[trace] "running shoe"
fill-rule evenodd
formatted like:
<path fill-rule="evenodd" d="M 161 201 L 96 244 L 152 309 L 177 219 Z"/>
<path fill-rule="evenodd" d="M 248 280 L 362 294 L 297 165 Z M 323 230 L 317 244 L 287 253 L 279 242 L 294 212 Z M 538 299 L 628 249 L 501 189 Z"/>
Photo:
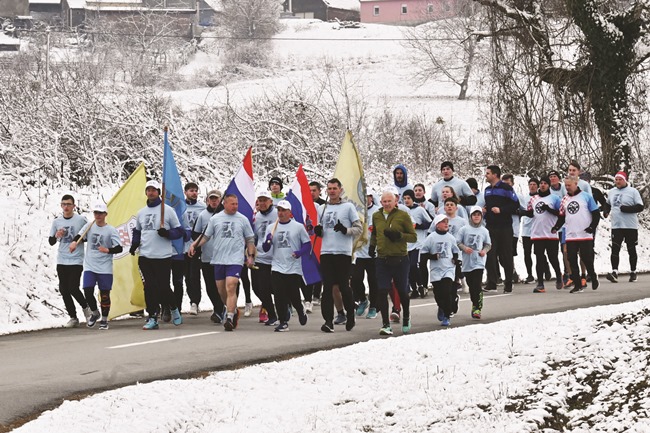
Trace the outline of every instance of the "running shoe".
<path fill-rule="evenodd" d="M 450 319 L 445 317 L 441 322 L 441 326 L 446 326 L 444 327 L 450 326 Z"/>
<path fill-rule="evenodd" d="M 266 323 L 268 320 L 269 319 L 268 314 L 265 308 L 260 308 L 259 317 L 259 323 Z"/>
<path fill-rule="evenodd" d="M 338 313 L 333 323 L 335 324 L 333 325 L 341 325 L 346 323 L 347 321 L 346 315 L 343 313 Z"/>
<path fill-rule="evenodd" d="M 246 303 L 245 305 L 244 316 L 246 317 L 250 317 L 252 313 L 253 304 L 251 303 Z"/>
<path fill-rule="evenodd" d="M 153 317 L 150 317 L 147 321 L 143 327 L 143 330 L 150 330 L 159 329 L 159 327 L 157 319 Z"/>
<path fill-rule="evenodd" d="M 480 319 L 481 317 L 481 310 L 479 309 L 472 309 L 471 317 L 475 319 Z"/>
<path fill-rule="evenodd" d="M 66 323 L 65 327 L 68 328 L 75 328 L 79 326 L 79 320 L 76 318 L 72 318 Z"/>
<path fill-rule="evenodd" d="M 171 316 L 173 324 L 176 326 L 178 326 L 182 324 L 183 322 L 181 314 L 179 310 L 177 309 L 175 309 L 170 311 Z"/>
<path fill-rule="evenodd" d="M 539 284 L 533 289 L 533 293 L 545 293 L 545 287 L 543 285 L 539 285 Z"/>
<path fill-rule="evenodd" d="M 607 273 L 606 277 L 607 279 L 608 280 L 613 283 L 617 283 L 618 281 L 618 275 L 616 271 L 612 271 L 611 273 Z"/>
<path fill-rule="evenodd" d="M 232 331 L 236 328 L 235 327 L 231 318 L 227 318 L 225 322 L 224 323 L 224 327 L 225 331 L 231 332 Z"/>
<path fill-rule="evenodd" d="M 405 334 L 409 333 L 411 329 L 411 323 L 410 318 L 405 318 L 403 322 L 402 328 L 402 332 Z"/>
<path fill-rule="evenodd" d="M 346 331 L 350 331 L 354 328 L 356 323 L 355 319 L 355 315 L 354 312 L 351 312 L 347 314 L 346 325 Z"/>
<path fill-rule="evenodd" d="M 398 311 L 392 311 L 390 315 L 390 321 L 394 323 L 400 323 L 400 312 Z"/>
<path fill-rule="evenodd" d="M 599 286 L 599 281 L 597 276 L 593 276 L 591 280 L 592 290 L 597 290 Z"/>
<path fill-rule="evenodd" d="M 88 322 L 92 315 L 92 311 L 91 311 L 90 307 L 86 307 L 81 310 L 83 311 L 86 321 L 87 322 Z"/>
<path fill-rule="evenodd" d="M 304 306 L 306 313 L 312 313 L 313 311 L 313 307 L 312 302 L 305 301 Z"/>
<path fill-rule="evenodd" d="M 276 326 L 274 331 L 277 332 L 285 332 L 289 331 L 288 323 L 284 322 L 283 322 Z"/>
<path fill-rule="evenodd" d="M 629 278 L 629 282 L 636 282 L 637 280 L 637 273 L 634 271 L 633 270 L 630 274 Z"/>
<path fill-rule="evenodd" d="M 100 321 L 98 330 L 108 330 L 109 328 L 108 322 L 106 321 Z"/>
<path fill-rule="evenodd" d="M 390 335 L 393 335 L 393 332 L 391 327 L 389 326 L 391 325 L 385 325 L 380 329 L 379 334 L 382 335 L 386 336 Z"/>
<path fill-rule="evenodd" d="M 277 318 L 270 318 L 263 324 L 266 326 L 276 326 L 280 323 Z"/>
<path fill-rule="evenodd" d="M 365 313 L 369 305 L 369 301 L 367 300 L 363 300 L 365 301 L 361 301 L 356 309 L 356 315 L 359 316 L 363 316 Z"/>
<path fill-rule="evenodd" d="M 215 311 L 214 311 L 210 317 L 210 319 L 213 323 L 218 324 L 222 323 L 222 317 L 220 314 Z"/>
<path fill-rule="evenodd" d="M 192 315 L 198 315 L 198 305 L 195 303 L 191 303 L 189 314 Z"/>
<path fill-rule="evenodd" d="M 564 286 L 564 284 L 561 278 L 557 278 L 556 280 L 556 284 L 555 285 L 557 290 L 561 290 Z"/>
<path fill-rule="evenodd" d="M 171 316 L 171 312 L 168 306 L 163 308 L 162 317 L 162 321 L 167 323 L 171 321 L 172 317 Z"/>
<path fill-rule="evenodd" d="M 334 331 L 334 327 L 332 323 L 330 322 L 325 322 L 321 327 L 321 331 L 327 333 L 333 333 Z"/>
<path fill-rule="evenodd" d="M 377 317 L 377 312 L 376 308 L 372 307 L 374 308 L 369 308 L 366 317 L 366 319 L 373 319 Z"/>
<path fill-rule="evenodd" d="M 235 329 L 237 328 L 240 314 L 238 308 L 236 308 L 233 318 L 232 322 Z"/>
<path fill-rule="evenodd" d="M 438 321 L 443 321 L 445 318 L 444 311 L 439 307 L 437 311 L 437 317 Z"/>
<path fill-rule="evenodd" d="M 88 319 L 87 322 L 87 327 L 91 328 L 95 326 L 96 322 L 100 319 L 101 315 L 99 312 L 100 311 L 94 311 Z"/>
<path fill-rule="evenodd" d="M 534 276 L 528 275 L 524 281 L 525 284 L 527 284 L 531 283 L 535 281 L 535 278 L 533 277 Z"/>
<path fill-rule="evenodd" d="M 583 288 L 577 285 L 572 289 L 571 288 L 570 293 L 581 293 L 585 290 Z"/>
<path fill-rule="evenodd" d="M 307 325 L 306 324 L 308 320 L 308 317 L 304 308 L 303 309 L 303 310 L 298 312 L 299 322 L 301 326 Z"/>

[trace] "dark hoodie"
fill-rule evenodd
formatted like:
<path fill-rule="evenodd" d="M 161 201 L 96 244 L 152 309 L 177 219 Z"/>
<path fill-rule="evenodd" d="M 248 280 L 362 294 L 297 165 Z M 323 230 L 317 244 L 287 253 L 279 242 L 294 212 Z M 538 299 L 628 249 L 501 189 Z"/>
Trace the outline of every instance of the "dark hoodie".
<path fill-rule="evenodd" d="M 400 195 L 399 203 L 402 203 L 402 193 L 409 189 L 413 189 L 412 185 L 408 183 L 408 172 L 405 166 L 398 164 L 393 169 L 393 175 L 394 183 Z M 404 175 L 403 181 L 398 183 L 395 177 L 395 170 L 400 169 L 403 171 Z"/>

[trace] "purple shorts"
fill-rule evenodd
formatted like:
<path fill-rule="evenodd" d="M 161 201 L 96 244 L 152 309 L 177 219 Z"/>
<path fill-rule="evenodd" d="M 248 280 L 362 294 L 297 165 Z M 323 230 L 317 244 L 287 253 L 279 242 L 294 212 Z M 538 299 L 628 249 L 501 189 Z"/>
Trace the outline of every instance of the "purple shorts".
<path fill-rule="evenodd" d="M 99 290 L 111 290 L 113 282 L 113 274 L 100 274 L 90 271 L 84 271 L 83 276 L 83 288 L 92 288 L 97 284 Z"/>
<path fill-rule="evenodd" d="M 224 280 L 228 277 L 240 278 L 241 273 L 242 269 L 242 265 L 214 265 L 214 270 L 215 280 L 219 281 L 220 280 Z"/>

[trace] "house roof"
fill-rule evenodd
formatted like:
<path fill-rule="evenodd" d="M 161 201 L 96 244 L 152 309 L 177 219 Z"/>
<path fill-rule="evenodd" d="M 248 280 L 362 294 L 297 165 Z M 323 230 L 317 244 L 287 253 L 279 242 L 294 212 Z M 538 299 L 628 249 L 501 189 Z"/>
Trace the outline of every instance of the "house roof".
<path fill-rule="evenodd" d="M 61 4 L 61 0 L 29 0 L 29 4 L 44 4 L 57 5 Z"/>
<path fill-rule="evenodd" d="M 329 7 L 338 9 L 347 10 L 360 11 L 360 0 L 324 0 L 324 3 Z"/>
<path fill-rule="evenodd" d="M 223 11 L 223 1 L 221 0 L 202 0 L 212 9 L 218 12 Z"/>
<path fill-rule="evenodd" d="M 83 9 L 86 5 L 86 0 L 67 0 L 67 3 L 70 9 Z"/>

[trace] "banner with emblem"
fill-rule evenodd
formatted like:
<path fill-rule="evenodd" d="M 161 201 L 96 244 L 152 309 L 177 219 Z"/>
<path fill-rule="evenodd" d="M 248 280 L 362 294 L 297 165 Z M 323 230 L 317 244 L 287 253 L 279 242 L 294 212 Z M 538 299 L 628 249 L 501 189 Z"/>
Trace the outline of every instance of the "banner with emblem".
<path fill-rule="evenodd" d="M 366 188 L 364 174 L 361 159 L 357 148 L 353 140 L 352 132 L 348 130 L 343 141 L 334 174 L 334 177 L 339 179 L 343 188 L 343 198 L 354 204 L 364 228 L 360 237 L 355 240 L 353 251 L 355 251 L 362 247 L 368 240 L 367 233 L 367 221 Z"/>
<path fill-rule="evenodd" d="M 114 256 L 113 265 L 113 286 L 111 292 L 111 306 L 109 318 L 112 318 L 144 309 L 145 305 L 143 284 L 138 265 L 137 256 L 131 256 L 129 250 L 131 245 L 132 231 L 135 226 L 137 212 L 146 204 L 145 190 L 146 180 L 146 173 L 144 164 L 140 164 L 108 203 L 108 214 L 106 219 L 107 223 L 115 227 L 120 237 L 120 242 L 123 247 L 123 252 Z"/>

